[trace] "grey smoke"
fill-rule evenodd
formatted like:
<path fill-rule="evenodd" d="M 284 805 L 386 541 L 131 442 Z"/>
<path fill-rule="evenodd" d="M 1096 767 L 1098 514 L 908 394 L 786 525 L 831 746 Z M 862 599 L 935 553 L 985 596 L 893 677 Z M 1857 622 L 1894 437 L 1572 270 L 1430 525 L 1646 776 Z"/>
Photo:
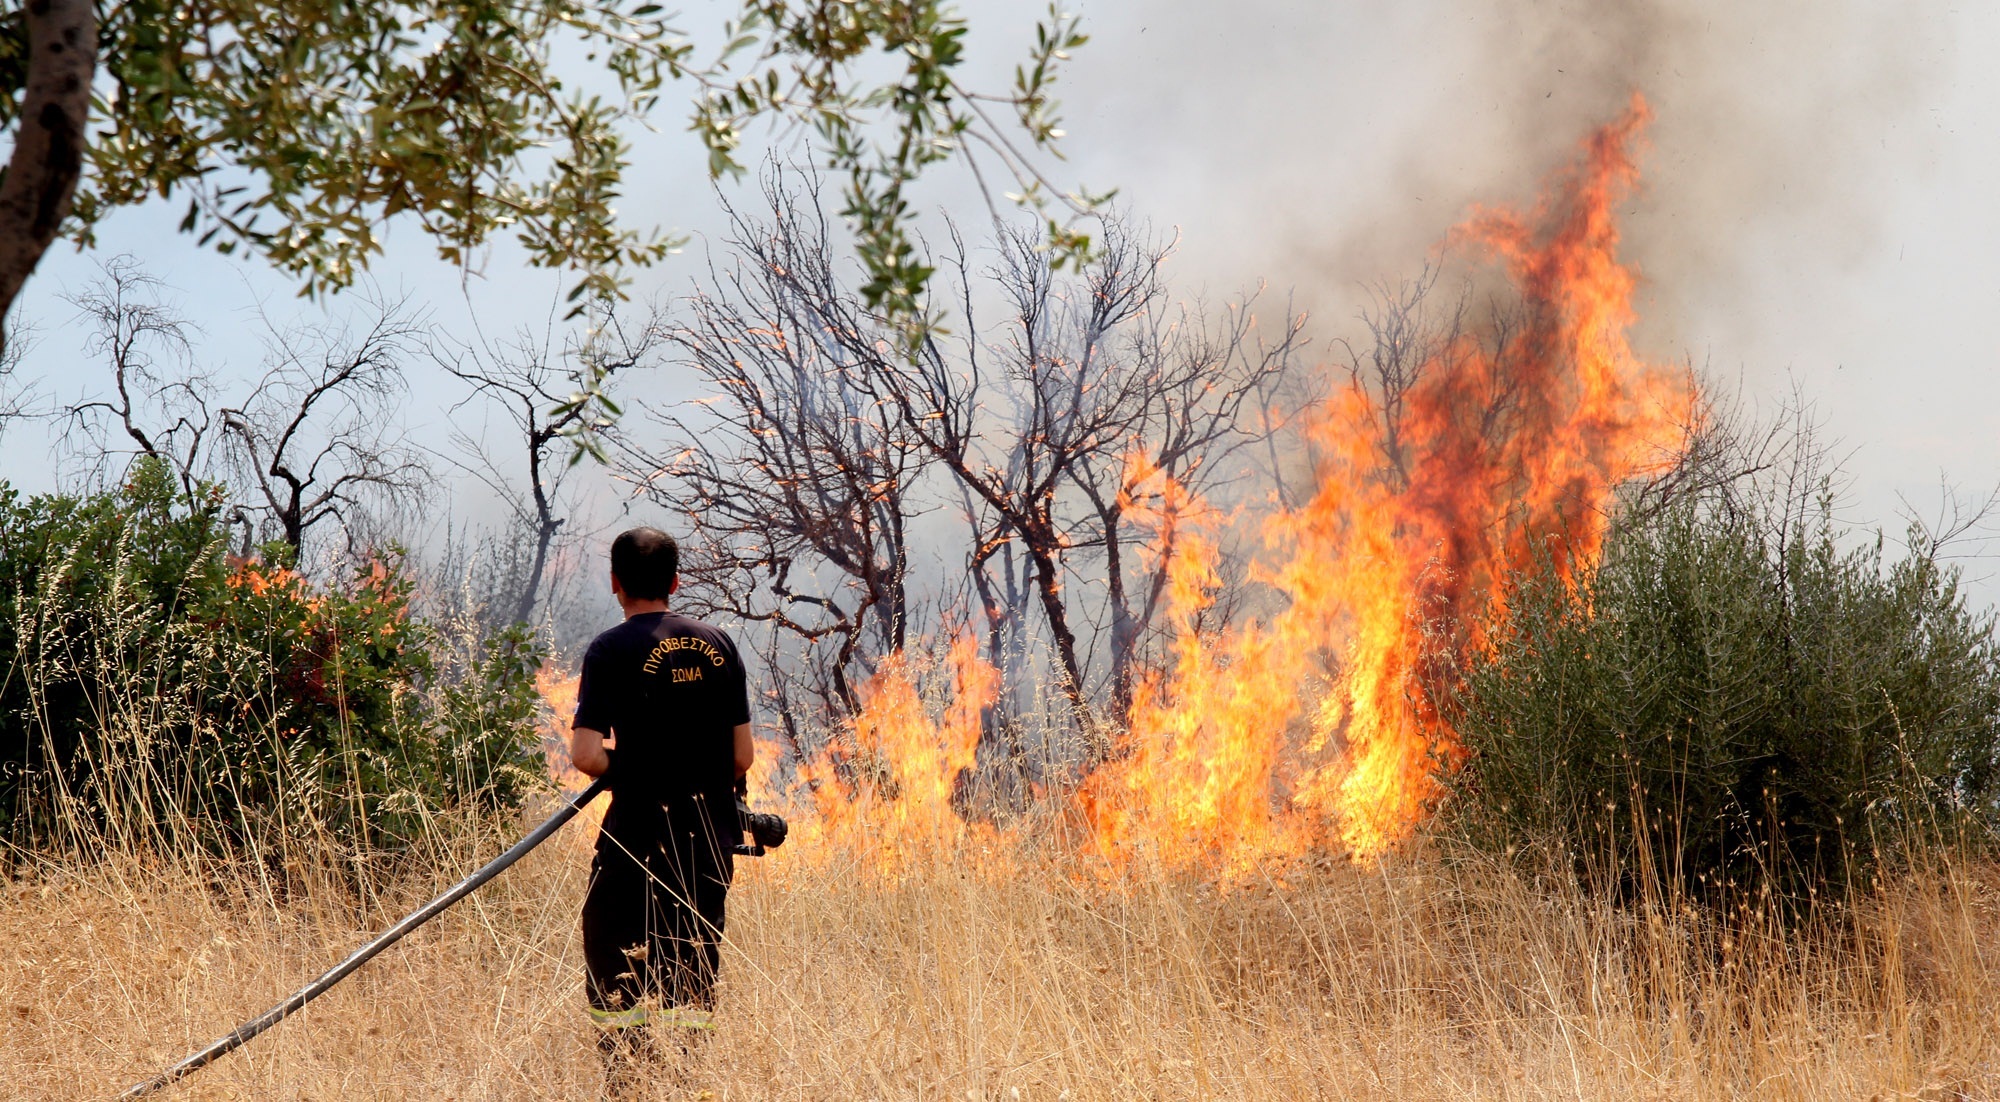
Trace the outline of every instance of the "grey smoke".
<path fill-rule="evenodd" d="M 1069 99 L 1080 108 L 1075 145 L 1087 176 L 1124 183 L 1135 205 L 1183 228 L 1183 273 L 1213 283 L 1267 278 L 1324 308 L 1351 306 L 1354 283 L 1411 271 L 1473 203 L 1525 205 L 1544 174 L 1571 156 L 1585 132 L 1617 114 L 1637 89 L 1656 110 L 1643 194 L 1632 204 L 1628 256 L 1643 269 L 1660 312 L 1672 319 L 1742 294 L 1717 295 L 1718 284 L 1741 282 L 1770 238 L 1807 237 L 1816 267 L 1846 267 L 1866 261 L 1885 185 L 1881 143 L 1895 140 L 1905 158 L 1935 159 L 1929 142 L 1911 125 L 1925 95 L 1950 81 L 1956 61 L 1944 4 L 1639 2 L 1341 5 L 1255 0 L 1226 6 L 1152 2 L 1088 8 L 1097 37 L 1080 57 Z M 1755 320 L 1701 317 L 1647 332 L 1661 344 L 1724 339 L 1717 326 Z"/>

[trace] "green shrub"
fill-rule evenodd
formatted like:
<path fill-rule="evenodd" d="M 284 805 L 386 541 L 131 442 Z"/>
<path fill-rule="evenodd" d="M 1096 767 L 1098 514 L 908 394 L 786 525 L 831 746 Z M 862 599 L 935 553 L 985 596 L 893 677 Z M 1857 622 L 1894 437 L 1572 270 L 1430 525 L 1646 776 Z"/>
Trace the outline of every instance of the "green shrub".
<path fill-rule="evenodd" d="M 308 837 L 357 852 L 408 843 L 439 808 L 469 802 L 512 805 L 537 776 L 530 754 L 539 648 L 517 629 L 453 649 L 433 627 L 409 616 L 411 584 L 395 558 L 371 560 L 339 585 L 315 586 L 285 565 L 281 546 L 248 561 L 226 555 L 219 493 L 189 504 L 160 465 L 143 461 L 116 493 L 27 499 L 0 487 L 0 838 L 22 847 L 114 837 L 210 847 Z"/>
<path fill-rule="evenodd" d="M 1715 902 L 1774 892 L 1785 911 L 1864 880 L 1872 864 L 1948 822 L 1994 818 L 2000 734 L 2000 662 L 1991 614 L 1968 612 L 1956 576 L 1919 538 L 1902 558 L 1885 563 L 1881 541 L 1845 551 L 1824 492 L 1748 494 L 1724 485 L 1615 522 L 1600 563 L 1571 585 L 1545 569 L 1507 594 L 1508 617 L 1491 634 L 1446 707 L 1471 756 L 1455 784 L 1450 819 L 1470 840 L 1493 850 L 1557 860 L 1627 899 L 1654 888 Z"/>

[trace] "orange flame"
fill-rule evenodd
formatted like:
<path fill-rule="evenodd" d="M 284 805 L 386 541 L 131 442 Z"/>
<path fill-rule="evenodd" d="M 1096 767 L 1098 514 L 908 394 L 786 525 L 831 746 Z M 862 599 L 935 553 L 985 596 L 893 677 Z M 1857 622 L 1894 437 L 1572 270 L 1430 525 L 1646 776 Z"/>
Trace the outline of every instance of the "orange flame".
<path fill-rule="evenodd" d="M 953 803 L 962 774 L 973 766 L 982 728 L 982 713 L 995 702 L 999 673 L 979 656 L 975 637 L 961 632 L 950 646 L 940 671 L 923 658 L 906 652 L 888 657 L 860 692 L 862 707 L 851 726 L 852 748 L 842 756 L 822 755 L 803 768 L 819 815 L 812 834 L 846 849 L 876 851 L 884 868 L 894 868 L 914 850 L 963 844 L 970 828 Z"/>
<path fill-rule="evenodd" d="M 1502 342 L 1462 335 L 1422 366 L 1395 415 L 1357 382 L 1334 398 L 1314 436 L 1326 456 L 1312 500 L 1269 519 L 1265 540 L 1283 561 L 1263 578 L 1286 600 L 1282 612 L 1211 638 L 1191 630 L 1215 577 L 1213 544 L 1183 537 L 1171 566 L 1174 638 L 1164 672 L 1141 686 L 1120 752 L 1089 780 L 1083 795 L 1102 848 L 1115 854 L 1148 844 L 1169 858 L 1229 866 L 1328 834 L 1357 856 L 1375 854 L 1410 834 L 1439 794 L 1439 778 L 1463 756 L 1456 738 L 1428 703 L 1427 684 L 1478 643 L 1476 625 L 1508 573 L 1529 569 L 1544 548 L 1564 571 L 1598 554 L 1614 488 L 1669 456 L 1691 414 L 1693 394 L 1686 375 L 1641 362 L 1628 343 L 1635 276 L 1617 261 L 1616 203 L 1637 180 L 1631 150 L 1650 112 L 1637 97 L 1623 117 L 1590 136 L 1584 159 L 1531 216 L 1482 211 L 1454 236 L 1500 263 L 1523 299 L 1523 324 Z"/>
<path fill-rule="evenodd" d="M 577 793 L 588 787 L 591 779 L 571 764 L 568 748 L 569 732 L 575 711 L 580 677 L 553 664 L 544 664 L 535 674 L 535 685 L 544 707 L 537 723 L 541 751 L 549 773 L 561 790 L 567 793 Z M 581 816 L 594 827 L 601 825 L 609 804 L 607 797 L 599 797 L 583 809 Z M 594 842 L 594 836 L 577 833 L 574 838 L 591 837 L 592 843 L 579 844 L 584 849 Z"/>
<path fill-rule="evenodd" d="M 546 663 L 535 673 L 535 685 L 544 707 L 537 724 L 541 750 L 550 774 L 565 791 L 579 791 L 588 786 L 589 779 L 571 764 L 568 751 L 569 732 L 576 707 L 580 678 L 551 663 Z"/>

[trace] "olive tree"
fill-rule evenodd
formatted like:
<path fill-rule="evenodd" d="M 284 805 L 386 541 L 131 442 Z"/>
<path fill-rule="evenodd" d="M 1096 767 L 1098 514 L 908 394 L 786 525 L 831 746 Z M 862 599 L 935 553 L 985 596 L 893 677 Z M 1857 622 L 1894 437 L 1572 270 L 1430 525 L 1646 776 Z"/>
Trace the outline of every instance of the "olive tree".
<path fill-rule="evenodd" d="M 911 318 L 928 272 L 908 240 L 907 183 L 936 161 L 984 148 L 1022 182 L 1019 195 L 1042 210 L 1087 207 L 1081 195 L 1054 198 L 1031 158 L 1060 137 L 1051 91 L 1061 62 L 1084 40 L 1075 18 L 1050 10 L 1011 89 L 987 97 L 959 83 L 967 25 L 944 0 L 745 0 L 718 54 L 703 64 L 657 4 L 637 0 L 505 0 L 470 5 L 437 0 L 33 0 L 0 17 L 0 129 L 11 130 L 15 146 L 0 188 L 0 320 L 47 247 L 63 234 L 86 246 L 109 211 L 153 197 L 187 202 L 182 228 L 225 252 L 245 247 L 302 280 L 306 293 L 347 287 L 381 250 L 382 230 L 396 217 L 420 224 L 446 261 L 466 265 L 497 235 L 512 233 L 535 264 L 576 270 L 575 300 L 617 295 L 625 269 L 657 260 L 673 243 L 658 232 L 621 225 L 612 205 L 626 185 L 630 127 L 651 117 L 669 81 L 686 80 L 695 92 L 694 121 L 715 175 L 742 171 L 736 155 L 748 124 L 767 116 L 807 127 L 829 167 L 843 174 L 871 300 Z M 1073 255 L 1087 249 L 1088 238 L 1058 226 Z"/>

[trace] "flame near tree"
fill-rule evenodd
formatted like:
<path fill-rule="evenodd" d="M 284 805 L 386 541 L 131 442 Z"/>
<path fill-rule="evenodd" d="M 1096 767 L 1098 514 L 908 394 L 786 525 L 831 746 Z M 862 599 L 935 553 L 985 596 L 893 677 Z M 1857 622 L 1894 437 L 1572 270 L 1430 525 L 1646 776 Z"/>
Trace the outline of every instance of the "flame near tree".
<path fill-rule="evenodd" d="M 1561 571 L 1596 558 L 1614 489 L 1672 457 L 1692 414 L 1694 393 L 1687 374 L 1643 363 L 1628 344 L 1635 276 L 1617 260 L 1616 204 L 1637 181 L 1633 149 L 1650 112 L 1637 96 L 1622 117 L 1589 136 L 1581 162 L 1557 179 L 1536 211 L 1481 211 L 1454 234 L 1457 243 L 1498 263 L 1521 300 L 1512 327 L 1444 341 L 1414 375 L 1392 411 L 1358 381 L 1335 397 L 1314 436 L 1326 457 L 1312 500 L 1269 519 L 1266 543 L 1284 558 L 1265 578 L 1287 601 L 1282 613 L 1209 639 L 1181 630 L 1166 670 L 1147 685 L 1130 718 L 1125 753 L 1091 778 L 1085 790 L 1099 839 L 1111 851 L 1149 844 L 1164 853 L 1235 862 L 1326 835 L 1357 856 L 1377 853 L 1411 832 L 1438 794 L 1438 777 L 1461 759 L 1457 738 L 1427 704 L 1426 679 L 1443 675 L 1476 637 L 1501 580 L 1550 553 Z M 1212 544 L 1186 540 L 1175 569 L 1176 622 L 1188 625 L 1213 586 Z"/>
<path fill-rule="evenodd" d="M 1453 233 L 1450 244 L 1507 278 L 1519 308 L 1437 342 L 1390 395 L 1356 380 L 1331 397 L 1311 433 L 1321 459 L 1311 499 L 1264 521 L 1265 563 L 1252 578 L 1275 593 L 1277 613 L 1214 630 L 1202 626 L 1221 584 L 1214 510 L 1139 459 L 1128 462 L 1121 502 L 1145 516 L 1168 560 L 1170 638 L 1158 668 L 1138 682 L 1113 752 L 1072 790 L 1096 852 L 1114 861 L 1146 851 L 1169 863 L 1227 870 L 1316 844 L 1367 857 L 1397 843 L 1421 822 L 1462 753 L 1454 733 L 1427 703 L 1497 609 L 1500 582 L 1548 555 L 1563 574 L 1599 554 L 1614 490 L 1677 456 L 1695 409 L 1688 373 L 1642 361 L 1630 346 L 1635 274 L 1619 262 L 1616 205 L 1638 181 L 1633 150 L 1651 113 L 1637 95 L 1622 116 L 1588 136 L 1580 161 L 1557 176 L 1533 211 L 1481 210 Z M 885 851 L 966 837 L 954 801 L 960 775 L 974 763 L 982 709 L 991 703 L 1000 678 L 965 635 L 939 663 L 892 655 L 864 688 L 844 761 L 814 760 L 799 770 L 819 819 L 808 835 Z"/>

